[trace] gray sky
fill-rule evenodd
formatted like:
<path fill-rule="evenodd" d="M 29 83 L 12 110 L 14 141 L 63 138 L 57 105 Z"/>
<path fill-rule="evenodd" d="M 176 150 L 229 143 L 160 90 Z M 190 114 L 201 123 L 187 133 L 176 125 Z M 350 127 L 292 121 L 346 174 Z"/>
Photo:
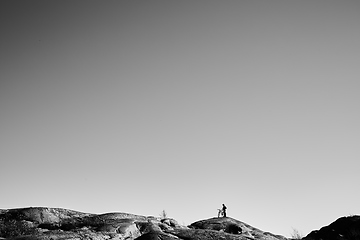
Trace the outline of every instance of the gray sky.
<path fill-rule="evenodd" d="M 360 1 L 307 0 L 299 1 L 15 1 L 3 1 L 0 5 L 0 156 L 1 165 L 0 184 L 1 193 L 0 208 L 35 206 L 62 207 L 91 213 L 122 212 L 158 216 L 163 209 L 183 225 L 214 216 L 224 202 L 228 207 L 228 215 L 265 231 L 288 236 L 294 228 L 305 234 L 330 223 L 339 217 L 359 213 L 360 195 L 357 190 L 360 152 L 359 68 L 360 58 Z"/>

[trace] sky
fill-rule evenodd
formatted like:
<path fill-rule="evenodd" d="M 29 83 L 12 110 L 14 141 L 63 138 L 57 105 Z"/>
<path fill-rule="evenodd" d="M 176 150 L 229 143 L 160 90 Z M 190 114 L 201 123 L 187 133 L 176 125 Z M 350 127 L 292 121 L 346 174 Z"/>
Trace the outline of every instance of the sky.
<path fill-rule="evenodd" d="M 65 208 L 90 213 L 123 212 L 158 217 L 162 210 L 183 225 L 216 216 L 223 202 L 228 208 L 228 216 L 275 234 L 290 236 L 294 229 L 305 235 L 334 221 L 339 217 L 359 214 L 360 120 L 359 68 L 360 60 L 360 1 L 304 0 L 172 1 L 124 1 L 36 1 L 2 0 L 0 4 L 0 184 L 1 193 L 0 209 L 36 206 Z"/>

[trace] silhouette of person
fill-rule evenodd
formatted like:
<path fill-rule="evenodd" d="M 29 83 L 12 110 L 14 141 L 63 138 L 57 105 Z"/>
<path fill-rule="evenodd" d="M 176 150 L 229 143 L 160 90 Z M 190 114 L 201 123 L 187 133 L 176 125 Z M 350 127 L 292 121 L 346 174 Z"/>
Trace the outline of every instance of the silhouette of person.
<path fill-rule="evenodd" d="M 226 217 L 226 211 L 227 207 L 223 204 L 222 205 L 222 209 L 223 217 Z"/>

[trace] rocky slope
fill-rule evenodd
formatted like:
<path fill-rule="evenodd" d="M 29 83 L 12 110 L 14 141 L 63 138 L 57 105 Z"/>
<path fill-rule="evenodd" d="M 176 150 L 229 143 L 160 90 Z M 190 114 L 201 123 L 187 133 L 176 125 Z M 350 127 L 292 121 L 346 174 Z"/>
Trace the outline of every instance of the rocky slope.
<path fill-rule="evenodd" d="M 110 239 L 119 240 L 211 240 L 219 239 L 228 240 L 286 240 L 286 238 L 262 231 L 242 222 L 228 217 L 224 218 L 213 218 L 196 222 L 188 226 L 179 225 L 174 219 L 167 218 L 163 219 L 124 213 L 90 214 L 59 208 L 47 208 L 38 207 L 34 208 L 24 208 L 18 209 L 0 210 L 0 239 L 35 240 L 59 240 L 68 239 L 79 240 L 83 239 L 92 240 L 106 240 Z"/>
<path fill-rule="evenodd" d="M 360 238 L 360 216 L 351 216 L 347 217 L 342 217 L 338 219 L 334 222 L 329 225 L 324 227 L 319 230 L 313 231 L 304 238 L 302 239 L 307 240 L 359 240 Z"/>

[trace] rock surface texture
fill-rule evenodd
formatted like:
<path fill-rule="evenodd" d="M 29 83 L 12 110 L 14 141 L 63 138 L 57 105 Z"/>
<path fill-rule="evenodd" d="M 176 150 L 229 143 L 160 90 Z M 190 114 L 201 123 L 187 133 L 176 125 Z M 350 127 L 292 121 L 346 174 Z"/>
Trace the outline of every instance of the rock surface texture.
<path fill-rule="evenodd" d="M 347 217 L 342 217 L 338 219 L 334 222 L 327 226 L 323 227 L 319 230 L 313 231 L 304 238 L 302 239 L 307 240 L 359 240 L 360 238 L 360 216 L 351 216 Z"/>
<path fill-rule="evenodd" d="M 251 239 L 258 240 L 286 240 L 285 237 L 276 235 L 262 231 L 242 222 L 228 217 L 220 218 L 213 218 L 196 222 L 188 226 L 179 225 L 176 220 L 169 218 L 162 219 L 154 217 L 148 217 L 124 213 L 92 214 L 79 212 L 60 208 L 48 208 L 36 207 L 34 208 L 24 208 L 18 209 L 0 210 L 0 239 L 35 240 L 63 240 L 67 239 L 80 240 L 84 239 L 89 240 L 107 240 L 111 239 L 118 240 L 206 240 L 247 240 Z"/>

